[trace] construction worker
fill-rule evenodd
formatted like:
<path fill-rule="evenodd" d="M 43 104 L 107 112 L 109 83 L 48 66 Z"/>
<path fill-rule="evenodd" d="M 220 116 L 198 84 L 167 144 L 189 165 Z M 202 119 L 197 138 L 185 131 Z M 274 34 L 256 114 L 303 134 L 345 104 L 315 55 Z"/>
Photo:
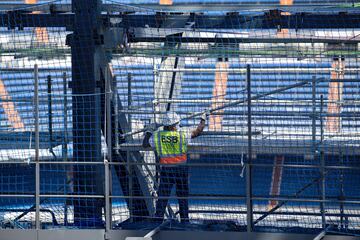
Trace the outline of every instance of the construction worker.
<path fill-rule="evenodd" d="M 201 115 L 201 120 L 196 129 L 191 131 L 184 131 L 179 129 L 180 117 L 174 112 L 168 112 L 163 119 L 164 130 L 158 131 L 151 126 L 145 134 L 143 142 L 143 147 L 154 147 L 157 158 L 161 164 L 160 171 L 160 178 L 159 187 L 157 193 L 160 198 L 156 204 L 156 211 L 155 216 L 157 221 L 162 221 L 168 201 L 173 185 L 176 185 L 176 195 L 182 199 L 178 199 L 179 205 L 179 211 L 181 222 L 189 222 L 189 210 L 187 198 L 189 194 L 188 177 L 188 167 L 186 166 L 187 158 L 187 146 L 191 138 L 195 138 L 201 134 L 205 126 L 206 120 L 210 112 L 207 111 Z"/>

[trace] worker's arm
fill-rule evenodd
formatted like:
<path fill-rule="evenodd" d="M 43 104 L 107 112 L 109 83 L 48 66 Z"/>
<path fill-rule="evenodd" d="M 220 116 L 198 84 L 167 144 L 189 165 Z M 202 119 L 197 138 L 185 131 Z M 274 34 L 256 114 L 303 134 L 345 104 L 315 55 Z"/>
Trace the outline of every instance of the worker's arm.
<path fill-rule="evenodd" d="M 156 132 L 157 128 L 156 124 L 151 124 L 146 127 L 145 136 L 142 143 L 142 146 L 145 148 L 151 147 L 150 140 L 150 139 L 152 136 L 155 130 Z"/>
<path fill-rule="evenodd" d="M 146 132 L 145 135 L 144 140 L 143 138 L 142 146 L 145 148 L 151 147 L 150 143 L 150 139 L 152 135 L 152 132 Z"/>
<path fill-rule="evenodd" d="M 209 114 L 210 114 L 209 111 L 206 111 L 206 112 L 202 114 L 200 122 L 197 127 L 193 132 L 192 130 L 191 137 L 191 138 L 195 138 L 199 136 L 203 131 L 205 127 L 206 120 Z"/>

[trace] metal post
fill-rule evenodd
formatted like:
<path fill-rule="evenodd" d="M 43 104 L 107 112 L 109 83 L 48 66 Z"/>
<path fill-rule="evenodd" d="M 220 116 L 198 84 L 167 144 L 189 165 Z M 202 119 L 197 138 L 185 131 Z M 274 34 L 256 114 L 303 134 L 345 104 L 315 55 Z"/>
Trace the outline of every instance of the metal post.
<path fill-rule="evenodd" d="M 118 100 L 117 83 L 116 76 L 113 76 L 113 89 L 112 100 L 114 105 L 113 109 L 114 107 L 114 129 L 115 135 L 114 133 L 115 143 L 115 149 L 116 147 L 115 153 L 118 154 L 119 154 L 119 143 L 120 145 L 119 136 L 119 117 L 118 104 L 119 98 Z"/>
<path fill-rule="evenodd" d="M 63 126 L 64 132 L 63 136 L 64 136 L 62 148 L 62 157 L 65 162 L 68 160 L 67 157 L 68 152 L 67 145 L 68 140 L 67 125 L 68 125 L 67 118 L 67 76 L 65 71 L 63 74 L 63 93 L 64 97 L 63 102 Z M 66 183 L 67 183 L 65 187 L 65 193 L 66 195 L 68 192 L 72 192 L 70 190 L 71 179 L 72 179 L 71 175 L 72 171 L 72 167 L 67 165 L 66 169 L 67 169 Z M 67 209 L 68 204 L 67 200 L 65 200 L 64 213 L 64 225 L 67 226 L 68 224 L 68 207 Z"/>
<path fill-rule="evenodd" d="M 130 73 L 128 73 L 128 78 L 127 76 L 128 84 L 128 98 L 127 100 L 128 108 L 130 111 L 130 109 L 132 105 L 132 84 L 131 86 L 132 82 L 132 74 Z M 132 131 L 132 122 L 131 115 L 129 112 L 128 116 L 129 130 L 130 131 Z"/>
<path fill-rule="evenodd" d="M 326 227 L 325 205 L 326 195 L 325 189 L 326 185 L 325 172 L 325 155 L 323 150 L 322 145 L 324 139 L 323 122 L 323 116 L 322 118 L 323 112 L 323 106 L 324 104 L 323 99 L 323 95 L 321 95 L 320 98 L 321 103 L 320 108 L 320 124 L 321 134 L 320 143 L 321 149 L 320 153 L 321 169 L 321 197 L 322 201 L 320 207 L 322 219 L 322 226 L 324 230 Z"/>
<path fill-rule="evenodd" d="M 72 9 L 74 16 L 73 32 L 68 41 L 71 46 L 72 68 L 72 109 L 73 125 L 72 129 L 73 135 L 73 157 L 74 161 L 83 162 L 102 162 L 101 151 L 101 100 L 98 81 L 101 79 L 100 64 L 103 57 L 103 47 L 99 38 L 101 35 L 101 24 L 100 19 L 102 0 L 72 0 Z M 79 195 L 87 195 L 90 193 L 98 195 L 104 195 L 103 182 L 104 174 L 102 170 L 93 166 L 84 166 L 74 165 L 74 194 Z M 103 226 L 102 217 L 102 212 L 104 205 L 104 201 L 90 197 L 86 198 L 74 199 L 74 225 L 82 227 L 99 227 Z"/>
<path fill-rule="evenodd" d="M 314 159 L 316 159 L 318 155 L 316 140 L 316 78 L 314 75 L 312 78 L 312 141 L 313 155 Z M 321 177 L 321 181 L 319 182 L 320 186 L 320 191 L 322 195 L 322 187 L 323 173 L 323 169 L 321 166 L 320 173 Z M 323 214 L 323 204 L 324 203 L 320 202 L 320 209 L 322 216 Z M 324 229 L 324 220 L 322 217 L 322 226 Z M 320 153 L 320 162 L 322 157 Z"/>
<path fill-rule="evenodd" d="M 68 103 L 67 96 L 67 76 L 65 71 L 63 74 L 63 89 L 64 99 L 63 103 L 64 113 L 63 117 L 64 131 L 64 138 L 62 148 L 62 157 L 64 162 L 68 162 L 68 128 L 68 116 L 67 111 L 68 111 L 67 107 Z M 67 185 L 65 188 L 65 193 L 70 192 L 72 192 L 72 186 L 71 188 L 72 182 L 72 177 L 73 169 L 72 165 L 70 165 L 65 168 L 67 169 L 66 176 L 66 181 Z M 65 203 L 64 216 L 64 225 L 67 226 L 68 224 L 68 205 L 70 205 L 66 199 Z"/>
<path fill-rule="evenodd" d="M 108 239 L 108 233 L 110 232 L 111 228 L 112 221 L 111 220 L 111 211 L 110 192 L 110 177 L 109 160 L 105 160 L 104 162 L 105 172 L 105 231 L 106 231 L 105 235 L 105 239 Z M 111 150 L 107 152 L 111 152 Z"/>
<path fill-rule="evenodd" d="M 105 239 L 108 239 L 108 233 L 110 232 L 112 223 L 111 218 L 111 205 L 110 194 L 111 190 L 110 179 L 111 178 L 109 162 L 112 162 L 112 110 L 111 106 L 112 98 L 112 81 L 113 81 L 112 77 L 106 77 L 105 80 L 105 93 L 106 109 L 105 107 L 106 115 L 106 127 L 105 125 L 106 132 L 107 154 L 107 159 L 104 160 L 105 166 L 104 164 L 105 170 L 105 224 L 105 228 L 106 232 Z"/>
<path fill-rule="evenodd" d="M 52 99 L 51 92 L 52 94 L 51 83 L 51 75 L 48 75 L 47 78 L 47 84 L 48 102 L 48 124 L 50 147 L 50 148 L 52 152 L 53 138 L 52 119 Z"/>
<path fill-rule="evenodd" d="M 129 188 L 129 197 L 130 195 L 129 203 L 129 207 L 131 214 L 133 211 L 133 202 L 132 198 L 133 192 L 133 171 L 131 163 L 131 152 L 127 151 L 126 154 L 127 158 L 128 168 L 129 176 L 128 174 Z M 132 77 L 131 73 L 128 73 L 128 78 L 127 76 L 128 84 L 128 100 L 127 98 L 128 109 L 130 109 L 132 104 Z M 132 122 L 131 115 L 129 112 L 128 117 L 128 125 L 129 131 L 132 131 Z M 132 221 L 132 216 L 130 216 L 130 221 Z"/>
<path fill-rule="evenodd" d="M 317 146 L 316 141 L 316 78 L 314 75 L 312 78 L 312 142 L 313 154 L 314 160 L 317 158 L 318 154 Z M 323 215 L 323 203 L 320 203 L 320 210 Z M 321 179 L 322 181 L 324 176 L 323 174 L 323 170 L 321 169 L 320 168 Z M 322 227 L 324 228 L 323 218 L 322 221 Z M 320 155 L 320 160 L 322 157 L 320 153 Z M 321 190 L 320 190 L 322 193 L 322 188 L 320 187 Z M 320 183 L 322 182 L 321 180 Z"/>
<path fill-rule="evenodd" d="M 321 102 L 320 109 L 320 124 L 321 136 L 320 134 L 321 143 L 323 142 L 324 138 L 324 133 L 323 122 L 324 124 L 323 117 L 324 101 L 324 97 L 321 93 L 320 98 L 320 104 Z"/>
<path fill-rule="evenodd" d="M 39 152 L 39 100 L 38 95 L 39 87 L 38 64 L 34 65 L 34 104 L 35 126 L 35 162 L 36 166 L 35 173 L 35 203 L 36 207 L 35 220 L 36 230 L 40 230 L 40 173 Z"/>
<path fill-rule="evenodd" d="M 252 127 L 251 106 L 251 77 L 250 66 L 248 63 L 247 68 L 247 101 L 248 109 L 247 107 L 248 113 L 248 160 L 246 166 L 246 193 L 247 215 L 247 231 L 252 233 L 253 229 L 253 212 L 252 191 L 252 169 L 251 171 L 252 165 L 251 167 L 252 159 Z"/>
<path fill-rule="evenodd" d="M 341 214 L 340 221 L 340 225 L 341 229 L 343 229 L 347 230 L 348 226 L 347 227 L 348 223 L 347 218 L 346 216 L 344 220 L 344 204 L 342 201 L 340 204 L 340 216 Z M 340 171 L 340 180 L 339 178 L 340 184 L 340 195 L 339 199 L 341 200 L 345 200 L 344 193 L 344 171 L 342 168 Z M 341 166 L 343 166 L 344 162 L 343 159 L 343 153 L 341 152 L 340 151 L 339 158 Z"/>
<path fill-rule="evenodd" d="M 128 187 L 129 197 L 129 212 L 132 213 L 133 213 L 134 210 L 133 205 L 133 197 L 132 199 L 133 193 L 133 170 L 131 162 L 131 156 L 129 151 L 126 151 L 127 161 L 128 167 L 127 165 L 128 171 L 128 179 L 129 183 Z M 133 219 L 133 216 L 130 215 L 130 220 L 132 223 Z"/>
<path fill-rule="evenodd" d="M 316 121 L 316 78 L 314 75 L 312 78 L 312 143 L 314 158 L 316 157 Z"/>
<path fill-rule="evenodd" d="M 67 161 L 67 157 L 68 151 L 67 147 L 68 137 L 67 126 L 68 128 L 67 113 L 67 75 L 65 71 L 63 74 L 63 93 L 64 97 L 63 102 L 64 113 L 63 118 L 64 137 L 64 141 L 62 151 L 63 160 L 66 161 Z"/>

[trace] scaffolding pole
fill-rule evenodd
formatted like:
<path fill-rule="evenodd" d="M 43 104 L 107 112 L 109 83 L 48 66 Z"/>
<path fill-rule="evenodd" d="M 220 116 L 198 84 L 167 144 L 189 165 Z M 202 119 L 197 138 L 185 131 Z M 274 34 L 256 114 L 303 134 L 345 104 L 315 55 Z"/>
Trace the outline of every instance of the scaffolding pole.
<path fill-rule="evenodd" d="M 318 66 L 320 67 L 312 68 L 252 68 L 251 71 L 255 73 L 281 73 L 285 72 L 294 73 L 315 73 L 319 74 L 321 73 L 340 72 L 340 70 L 335 70 L 332 68 Z M 211 73 L 218 72 L 237 73 L 235 74 L 242 73 L 246 73 L 246 69 L 242 68 L 228 68 L 230 69 L 222 68 L 168 68 L 164 69 L 158 69 L 154 70 L 154 73 L 165 72 L 176 72 L 199 73 Z M 356 72 L 360 71 L 360 68 L 353 67 L 351 68 L 347 68 L 346 71 L 349 72 Z"/>
<path fill-rule="evenodd" d="M 52 124 L 53 126 L 52 101 L 52 80 L 51 75 L 48 75 L 47 78 L 47 84 L 48 102 L 48 122 L 49 134 L 50 150 L 53 154 L 54 156 L 53 149 L 53 131 Z"/>
<path fill-rule="evenodd" d="M 104 166 L 105 170 L 104 174 L 105 180 L 105 209 L 105 240 L 110 238 L 109 234 L 112 227 L 111 210 L 111 201 L 110 197 L 111 193 L 111 175 L 109 162 L 112 162 L 112 108 L 111 104 L 112 100 L 112 86 L 113 80 L 112 76 L 109 76 L 108 71 L 106 71 L 105 84 L 105 123 L 106 138 L 107 150 L 107 158 L 104 157 Z"/>
<path fill-rule="evenodd" d="M 252 129 L 251 102 L 252 98 L 251 97 L 251 72 L 250 65 L 247 65 L 247 106 L 248 114 L 247 112 L 248 118 L 248 157 L 246 167 L 246 193 L 247 215 L 247 232 L 252 232 L 253 230 L 253 212 L 252 191 L 252 169 L 251 171 L 252 165 L 251 167 L 252 161 Z"/>
<path fill-rule="evenodd" d="M 35 161 L 36 165 L 35 170 L 35 205 L 36 203 L 35 210 L 35 219 L 36 231 L 40 230 L 40 174 L 39 153 L 39 94 L 38 96 L 39 90 L 39 79 L 38 70 L 38 66 L 37 63 L 34 67 L 34 104 L 35 126 Z"/>
<path fill-rule="evenodd" d="M 321 185 L 321 197 L 322 201 L 320 206 L 321 210 L 322 224 L 323 229 L 327 228 L 326 227 L 326 217 L 325 212 L 326 188 L 325 169 L 325 155 L 323 150 L 320 151 L 321 178 L 322 178 Z M 323 106 L 324 102 L 323 95 L 321 95 L 320 98 L 320 103 L 321 101 L 320 108 L 320 132 L 321 130 L 320 137 L 320 146 L 322 146 L 324 139 L 323 120 L 322 114 L 323 112 Z"/>

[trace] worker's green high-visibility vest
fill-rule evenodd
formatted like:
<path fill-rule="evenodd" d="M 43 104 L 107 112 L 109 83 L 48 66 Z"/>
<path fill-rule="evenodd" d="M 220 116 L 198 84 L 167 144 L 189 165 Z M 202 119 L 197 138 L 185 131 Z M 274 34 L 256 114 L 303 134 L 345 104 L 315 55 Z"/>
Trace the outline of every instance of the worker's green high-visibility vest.
<path fill-rule="evenodd" d="M 156 152 L 160 160 L 160 164 L 179 164 L 186 163 L 187 159 L 187 146 L 185 133 L 180 131 L 158 131 L 154 133 L 154 141 Z"/>

